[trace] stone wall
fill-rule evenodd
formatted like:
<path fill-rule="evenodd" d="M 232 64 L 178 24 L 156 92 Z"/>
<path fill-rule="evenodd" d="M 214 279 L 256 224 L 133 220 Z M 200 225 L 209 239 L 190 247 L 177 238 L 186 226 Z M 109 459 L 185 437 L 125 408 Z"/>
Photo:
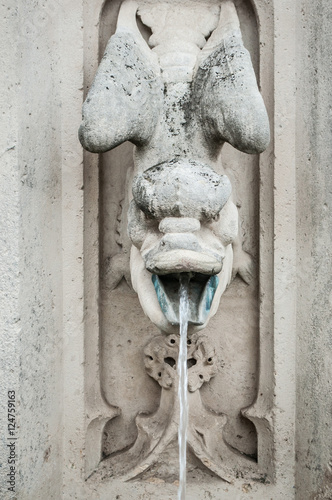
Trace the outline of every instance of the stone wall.
<path fill-rule="evenodd" d="M 99 203 L 98 160 L 87 152 L 84 156 L 77 139 L 85 88 L 98 67 L 98 51 L 117 11 L 119 2 L 109 3 L 106 8 L 114 11 L 110 17 L 105 16 L 99 33 L 99 18 L 102 2 L 59 0 L 13 3 L 6 0 L 1 7 L 2 116 L 0 205 L 1 209 L 0 293 L 1 301 L 0 385 L 1 403 L 1 498 L 35 499 L 138 498 L 177 498 L 176 485 L 149 481 L 138 483 L 86 482 L 87 456 L 94 463 L 96 438 L 101 440 L 103 426 L 116 410 L 106 406 L 100 393 L 99 364 Z M 258 451 L 270 462 L 273 480 L 268 484 L 240 481 L 231 486 L 212 478 L 210 486 L 192 486 L 188 498 L 268 499 L 326 500 L 332 497 L 331 431 L 332 423 L 331 398 L 332 353 L 331 334 L 331 173 L 331 66 L 330 62 L 332 7 L 329 0 L 281 0 L 273 2 L 253 1 L 257 15 L 261 46 L 260 81 L 274 133 L 271 149 L 260 158 L 264 167 L 261 176 L 260 262 L 261 278 L 269 274 L 261 317 L 261 358 L 267 352 L 275 364 L 271 374 L 262 364 L 260 374 L 266 402 L 255 411 L 267 410 L 266 401 L 273 402 L 274 435 L 263 439 Z M 7 424 L 7 392 L 16 390 L 17 432 L 16 496 L 7 490 L 8 429 Z M 90 433 L 88 426 L 93 420 L 99 422 Z"/>
<path fill-rule="evenodd" d="M 315 2 L 303 2 L 297 6 L 298 23 L 297 32 L 297 129 L 296 140 L 297 162 L 297 327 L 297 387 L 296 440 L 297 462 L 295 481 L 298 498 L 320 500 L 332 497 L 331 430 L 332 407 L 331 388 L 332 363 L 331 322 L 331 239 L 332 229 L 331 225 L 332 183 L 331 168 L 332 144 L 329 139 L 332 123 L 332 100 L 330 88 L 331 74 L 330 54 L 331 50 L 330 29 L 332 18 L 332 6 L 330 2 L 319 1 Z"/>

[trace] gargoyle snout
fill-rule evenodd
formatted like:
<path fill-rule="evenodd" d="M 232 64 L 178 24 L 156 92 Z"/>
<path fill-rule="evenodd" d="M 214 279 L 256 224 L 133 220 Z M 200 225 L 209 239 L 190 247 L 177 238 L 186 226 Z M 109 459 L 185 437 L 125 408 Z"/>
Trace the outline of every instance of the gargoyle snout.
<path fill-rule="evenodd" d="M 178 218 L 180 217 L 165 217 L 159 224 L 159 231 L 164 234 L 171 233 L 193 233 L 199 231 L 201 226 L 200 221 L 194 218 L 184 217 Z"/>

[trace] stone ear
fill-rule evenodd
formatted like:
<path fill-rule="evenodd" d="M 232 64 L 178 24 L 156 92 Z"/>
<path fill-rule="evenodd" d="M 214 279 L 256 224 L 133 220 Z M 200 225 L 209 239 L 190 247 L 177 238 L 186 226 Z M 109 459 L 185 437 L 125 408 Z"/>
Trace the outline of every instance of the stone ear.
<path fill-rule="evenodd" d="M 257 85 L 256 78 L 249 53 L 243 44 L 239 23 L 234 5 L 228 1 L 224 4 L 230 16 L 225 20 L 221 19 L 219 25 L 209 39 L 200 56 L 194 80 L 194 100 L 197 117 L 202 126 L 207 141 L 227 142 L 240 151 L 251 154 L 260 153 L 265 150 L 270 141 L 269 122 L 265 106 Z"/>
<path fill-rule="evenodd" d="M 154 131 L 162 105 L 163 87 L 160 79 L 156 73 L 156 67 L 153 63 L 152 57 L 147 57 L 145 51 L 143 53 L 141 35 L 120 29 L 109 41 L 105 52 L 83 107 L 83 119 L 79 132 L 79 138 L 84 148 L 91 152 L 99 153 L 108 151 L 128 140 L 136 144 L 142 144 L 148 141 Z"/>

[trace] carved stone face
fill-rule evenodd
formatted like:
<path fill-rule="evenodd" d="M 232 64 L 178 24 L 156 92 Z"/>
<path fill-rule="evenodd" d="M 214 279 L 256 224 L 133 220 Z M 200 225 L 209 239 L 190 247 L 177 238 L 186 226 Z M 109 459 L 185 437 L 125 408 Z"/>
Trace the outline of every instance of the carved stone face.
<path fill-rule="evenodd" d="M 221 295 L 230 281 L 232 265 L 232 251 L 231 244 L 237 234 L 238 221 L 236 208 L 230 199 L 231 185 L 226 175 L 220 176 L 208 166 L 192 160 L 175 159 L 150 168 L 135 178 L 133 185 L 133 199 L 130 207 L 128 228 L 130 237 L 135 247 L 132 251 L 131 260 L 131 271 L 133 284 L 145 313 L 161 330 L 169 333 L 178 330 L 179 278 L 181 273 L 187 273 L 190 278 L 189 285 L 190 312 L 189 323 L 191 332 L 205 327 L 209 319 L 216 311 Z"/>

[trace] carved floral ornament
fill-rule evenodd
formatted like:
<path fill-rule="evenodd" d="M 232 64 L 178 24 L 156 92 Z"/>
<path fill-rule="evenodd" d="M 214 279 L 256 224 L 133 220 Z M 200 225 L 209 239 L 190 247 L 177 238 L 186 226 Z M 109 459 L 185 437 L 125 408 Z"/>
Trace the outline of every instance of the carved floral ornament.
<path fill-rule="evenodd" d="M 259 92 L 249 53 L 243 45 L 238 16 L 232 0 L 190 0 L 186 1 L 124 0 L 120 8 L 116 32 L 110 39 L 83 108 L 83 119 L 79 134 L 83 148 L 95 153 L 106 152 L 128 140 L 134 144 L 135 175 L 132 184 L 132 197 L 128 213 L 128 232 L 132 245 L 130 259 L 131 281 L 145 313 L 164 335 L 153 340 L 145 349 L 145 364 L 147 371 L 162 387 L 161 406 L 165 407 L 163 400 L 167 400 L 167 416 L 137 417 L 138 430 L 144 428 L 129 454 L 136 467 L 130 477 L 140 473 L 139 461 L 144 448 L 144 464 L 152 463 L 158 451 L 174 438 L 174 397 L 176 353 L 179 318 L 178 304 L 179 276 L 183 273 L 189 274 L 189 336 L 203 329 L 217 310 L 220 299 L 232 277 L 232 269 L 240 269 L 245 280 L 250 278 L 250 260 L 242 250 L 238 230 L 238 211 L 232 199 L 232 189 L 228 176 L 219 174 L 221 148 L 226 141 L 240 151 L 252 154 L 263 152 L 269 142 L 269 123 L 264 103 Z M 195 399 L 196 410 L 191 410 L 191 438 L 188 442 L 197 456 L 221 477 L 230 478 L 224 464 L 221 472 L 220 457 L 213 441 L 195 434 L 200 417 L 222 429 L 226 417 L 212 417 L 198 400 L 200 386 L 214 376 L 214 350 L 206 338 L 192 337 L 193 343 L 188 352 L 188 360 L 194 360 L 189 368 L 189 391 Z M 137 25 L 137 15 L 151 33 L 147 44 Z M 157 431 L 144 424 L 148 418 L 159 422 Z M 224 442 L 222 456 L 231 455 Z M 152 443 L 152 433 L 160 437 Z M 165 391 L 172 393 L 172 397 L 165 395 Z"/>

